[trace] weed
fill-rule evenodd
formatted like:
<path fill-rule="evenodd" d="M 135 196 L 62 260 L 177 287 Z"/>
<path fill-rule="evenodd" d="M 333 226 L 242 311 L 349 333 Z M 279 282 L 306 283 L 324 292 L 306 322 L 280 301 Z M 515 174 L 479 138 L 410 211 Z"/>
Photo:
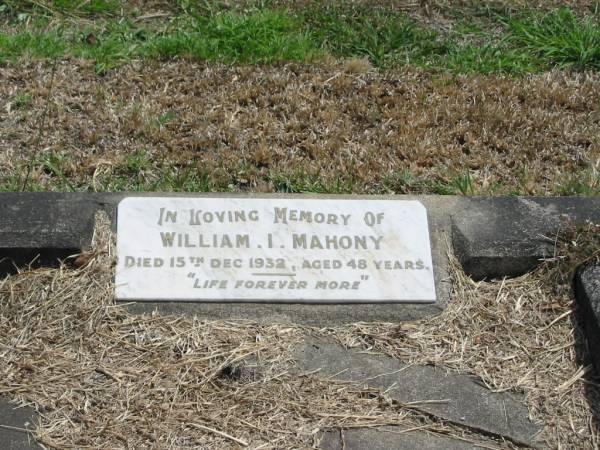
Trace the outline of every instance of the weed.
<path fill-rule="evenodd" d="M 474 195 L 476 193 L 473 180 L 469 171 L 452 176 L 451 178 L 443 180 L 433 184 L 432 189 L 436 194 L 445 195 Z"/>
<path fill-rule="evenodd" d="M 600 174 L 594 170 L 587 170 L 580 173 L 572 174 L 567 176 L 555 186 L 555 192 L 559 195 L 566 195 L 571 196 L 575 195 L 594 196 L 600 195 Z"/>
<path fill-rule="evenodd" d="M 159 127 L 161 127 L 165 126 L 168 122 L 172 121 L 176 117 L 175 113 L 171 111 L 167 111 L 159 116 L 156 120 Z"/>
<path fill-rule="evenodd" d="M 396 194 L 406 194 L 414 192 L 417 182 L 409 170 L 403 170 L 401 171 L 395 171 L 385 176 L 382 181 L 382 187 L 387 193 Z"/>
<path fill-rule="evenodd" d="M 161 170 L 161 176 L 153 187 L 152 185 L 153 190 L 162 191 L 200 192 L 216 192 L 220 190 L 214 179 L 208 171 L 203 170 L 199 167 L 190 166 L 188 167 L 170 167 L 166 170 Z"/>
<path fill-rule="evenodd" d="M 270 172 L 267 179 L 272 183 L 274 192 L 287 193 L 335 193 L 339 194 L 352 193 L 355 183 L 354 177 L 350 174 L 346 176 L 339 175 L 329 179 L 323 178 L 319 172 L 312 173 L 299 169 L 287 173 L 275 172 Z"/>
<path fill-rule="evenodd" d="M 445 64 L 451 71 L 459 73 L 473 73 L 492 74 L 503 73 L 513 75 L 519 75 L 537 71 L 540 67 L 539 62 L 528 53 L 520 49 L 511 48 L 503 43 L 490 43 L 480 45 L 474 45 L 468 44 L 454 48 L 447 57 Z"/>
<path fill-rule="evenodd" d="M 7 172 L 6 175 L 0 178 L 0 192 L 16 192 L 22 190 L 22 181 L 29 169 L 28 164 L 18 163 Z M 27 186 L 27 191 L 34 192 L 44 191 L 44 187 L 42 183 L 36 180 L 32 180 Z"/>
<path fill-rule="evenodd" d="M 20 93 L 15 96 L 15 97 L 12 103 L 12 106 L 17 109 L 24 109 L 28 107 L 32 102 L 32 95 L 28 93 Z"/>
<path fill-rule="evenodd" d="M 51 176 L 54 176 L 60 179 L 62 189 L 66 188 L 71 191 L 75 191 L 76 190 L 74 186 L 71 182 L 69 178 L 65 173 L 65 166 L 69 163 L 69 159 L 68 155 L 60 155 L 52 153 L 43 158 L 41 162 L 41 168 L 47 173 Z"/>
<path fill-rule="evenodd" d="M 137 175 L 142 173 L 151 169 L 152 165 L 152 159 L 148 153 L 147 149 L 141 149 L 125 156 L 124 159 L 123 164 L 120 166 L 125 174 L 132 175 Z"/>

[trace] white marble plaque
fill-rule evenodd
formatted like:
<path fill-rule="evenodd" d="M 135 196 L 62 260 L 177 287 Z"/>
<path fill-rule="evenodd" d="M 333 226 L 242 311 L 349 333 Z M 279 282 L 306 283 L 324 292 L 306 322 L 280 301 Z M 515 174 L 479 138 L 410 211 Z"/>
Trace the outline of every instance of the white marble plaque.
<path fill-rule="evenodd" d="M 331 303 L 356 302 L 435 302 L 436 298 L 426 209 L 419 201 L 348 199 L 252 198 L 128 197 L 121 201 L 118 208 L 117 244 L 116 297 L 121 300 L 162 300 Z"/>

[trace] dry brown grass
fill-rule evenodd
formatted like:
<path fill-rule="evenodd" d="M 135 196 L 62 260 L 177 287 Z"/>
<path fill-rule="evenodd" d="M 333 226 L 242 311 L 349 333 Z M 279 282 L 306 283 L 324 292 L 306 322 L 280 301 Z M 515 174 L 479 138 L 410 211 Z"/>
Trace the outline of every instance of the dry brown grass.
<path fill-rule="evenodd" d="M 267 326 L 241 322 L 207 322 L 196 318 L 149 316 L 133 316 L 113 301 L 113 245 L 106 217 L 100 215 L 94 239 L 95 257 L 81 270 L 56 269 L 27 272 L 5 279 L 0 288 L 0 347 L 3 364 L 0 368 L 0 393 L 36 406 L 41 418 L 34 435 L 45 446 L 55 448 L 236 448 L 248 446 L 255 449 L 309 448 L 318 442 L 318 431 L 333 426 L 353 427 L 402 424 L 472 442 L 481 442 L 494 450 L 501 445 L 460 428 L 425 418 L 420 413 L 389 404 L 377 391 L 350 383 L 318 378 L 315 374 L 300 374 L 292 368 L 293 347 L 307 330 L 297 326 L 283 324 Z"/>
<path fill-rule="evenodd" d="M 370 351 L 391 354 L 406 361 L 431 364 L 480 376 L 493 390 L 523 391 L 532 416 L 543 428 L 542 438 L 548 448 L 597 448 L 598 387 L 586 365 L 579 327 L 572 320 L 573 308 L 567 274 L 562 256 L 534 273 L 512 280 L 474 283 L 453 263 L 454 290 L 447 310 L 438 317 L 414 323 L 392 324 L 361 324 L 318 330 L 287 324 L 260 325 L 246 322 L 206 321 L 190 317 L 132 315 L 113 302 L 113 245 L 106 217 L 100 215 L 94 239 L 95 255 L 88 265 L 78 270 L 63 268 L 25 272 L 5 279 L 0 286 L 0 393 L 37 407 L 41 418 L 35 433 L 42 445 L 55 448 L 130 448 L 153 447 L 178 448 L 236 448 L 247 443 L 250 448 L 308 448 L 317 444 L 318 431 L 335 426 L 352 427 L 400 424 L 493 448 L 512 447 L 454 425 L 420 414 L 417 408 L 394 403 L 385 394 L 362 385 L 319 378 L 317 373 L 298 374 L 293 365 L 293 347 L 305 333 L 334 336 L 347 346 L 365 345 Z"/>
<path fill-rule="evenodd" d="M 87 62 L 65 61 L 58 64 L 48 119 L 37 160 L 58 157 L 62 173 L 75 186 L 104 190 L 115 179 L 131 177 L 148 190 L 168 172 L 208 173 L 214 190 L 279 190 L 276 180 L 304 173 L 313 182 L 332 187 L 341 178 L 345 192 L 430 192 L 436 183 L 445 183 L 468 169 L 477 192 L 552 194 L 569 178 L 597 172 L 600 159 L 599 78 L 596 74 L 549 73 L 516 79 L 498 77 L 433 75 L 412 71 L 385 75 L 361 66 L 348 71 L 348 63 L 313 66 L 290 64 L 279 67 L 237 67 L 181 61 L 133 64 L 99 78 Z M 0 183 L 6 183 L 28 159 L 44 106 L 51 68 L 40 62 L 25 62 L 20 66 L 0 67 L 0 172 Z M 33 184 L 45 189 L 64 189 L 63 178 L 39 163 L 33 175 Z M 130 173 L 125 170 L 127 155 L 144 149 L 145 168 Z M 14 105 L 19 94 L 30 94 L 32 103 L 20 108 Z M 398 173 L 411 173 L 411 183 L 397 183 Z"/>
<path fill-rule="evenodd" d="M 425 8 L 441 10 L 470 10 L 477 8 L 487 7 L 501 9 L 518 9 L 527 8 L 541 10 L 549 10 L 557 8 L 570 8 L 575 11 L 582 12 L 586 10 L 594 10 L 597 3 L 593 0 L 501 0 L 497 0 L 489 2 L 483 2 L 475 0 L 423 0 L 416 3 Z"/>

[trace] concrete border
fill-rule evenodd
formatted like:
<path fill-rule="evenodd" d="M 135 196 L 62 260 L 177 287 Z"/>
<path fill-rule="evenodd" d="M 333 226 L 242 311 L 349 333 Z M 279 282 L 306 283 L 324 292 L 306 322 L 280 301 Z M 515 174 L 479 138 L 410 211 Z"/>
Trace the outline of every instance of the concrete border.
<path fill-rule="evenodd" d="M 476 279 L 511 277 L 521 275 L 533 269 L 544 259 L 553 255 L 556 233 L 566 222 L 581 223 L 587 221 L 600 222 L 600 199 L 592 197 L 464 197 L 458 202 L 458 206 L 452 213 L 453 247 L 466 273 Z"/>
<path fill-rule="evenodd" d="M 4 258 L 0 270 L 6 273 L 29 262 L 38 254 L 34 265 L 51 265 L 67 256 L 85 250 L 92 238 L 94 213 L 102 210 L 108 214 L 115 229 L 118 201 L 129 196 L 251 197 L 262 198 L 347 198 L 420 200 L 427 207 L 438 299 L 437 304 L 353 304 L 350 308 L 343 305 L 271 304 L 257 303 L 218 303 L 140 302 L 127 306 L 134 313 L 151 312 L 194 314 L 209 318 L 245 319 L 267 322 L 276 321 L 288 321 L 320 326 L 359 321 L 394 321 L 413 320 L 437 314 L 445 308 L 451 287 L 448 272 L 447 249 L 451 246 L 467 273 L 477 279 L 520 275 L 532 269 L 544 258 L 552 254 L 553 238 L 565 217 L 577 222 L 588 220 L 600 222 L 600 200 L 595 198 L 571 197 L 534 198 L 528 197 L 389 196 L 321 195 L 163 193 L 0 193 L 0 259 Z"/>
<path fill-rule="evenodd" d="M 574 285 L 575 296 L 578 306 L 578 315 L 583 327 L 591 360 L 597 374 L 600 374 L 600 271 L 600 263 L 595 262 L 584 265 L 578 269 L 575 276 Z"/>
<path fill-rule="evenodd" d="M 14 450 L 33 450 L 42 448 L 37 443 L 33 435 L 34 422 L 36 421 L 35 410 L 30 407 L 17 407 L 7 401 L 5 397 L 0 397 L 0 422 L 3 426 L 0 430 L 0 448 Z M 26 430 L 33 430 L 30 432 Z"/>

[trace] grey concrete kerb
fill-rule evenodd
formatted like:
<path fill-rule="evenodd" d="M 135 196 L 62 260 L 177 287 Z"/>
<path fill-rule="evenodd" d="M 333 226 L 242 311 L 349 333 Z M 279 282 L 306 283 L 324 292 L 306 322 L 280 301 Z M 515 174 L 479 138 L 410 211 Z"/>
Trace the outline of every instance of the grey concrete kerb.
<path fill-rule="evenodd" d="M 156 310 L 171 313 L 195 314 L 210 318 L 239 318 L 263 321 L 288 321 L 313 325 L 326 325 L 362 321 L 393 321 L 414 320 L 437 314 L 444 309 L 450 292 L 447 252 L 451 246 L 468 275 L 478 279 L 520 275 L 532 269 L 553 251 L 553 238 L 565 217 L 579 223 L 586 220 L 600 221 L 600 200 L 592 198 L 567 197 L 555 198 L 504 198 L 441 196 L 317 196 L 321 198 L 378 198 L 420 201 L 427 208 L 432 248 L 438 303 L 426 305 L 406 304 L 353 305 L 348 307 L 338 305 L 186 303 L 152 302 L 138 303 L 130 307 L 133 312 L 146 312 Z M 0 193 L 0 271 L 5 273 L 36 258 L 36 264 L 46 265 L 86 249 L 91 241 L 95 212 L 106 211 L 116 228 L 117 206 L 120 200 L 128 196 L 169 196 L 224 197 L 232 194 L 80 193 Z M 287 195 L 251 195 L 255 197 L 295 197 Z"/>
<path fill-rule="evenodd" d="M 8 402 L 5 398 L 0 397 L 0 424 L 3 426 L 0 430 L 0 448 L 9 450 L 32 450 L 41 448 L 36 442 L 32 433 L 28 431 L 34 429 L 35 411 L 29 407 L 24 407 L 18 408 Z"/>
<path fill-rule="evenodd" d="M 578 305 L 578 315 L 582 322 L 585 332 L 589 354 L 597 374 L 600 374 L 600 263 L 591 263 L 580 267 L 575 276 L 575 292 Z"/>

